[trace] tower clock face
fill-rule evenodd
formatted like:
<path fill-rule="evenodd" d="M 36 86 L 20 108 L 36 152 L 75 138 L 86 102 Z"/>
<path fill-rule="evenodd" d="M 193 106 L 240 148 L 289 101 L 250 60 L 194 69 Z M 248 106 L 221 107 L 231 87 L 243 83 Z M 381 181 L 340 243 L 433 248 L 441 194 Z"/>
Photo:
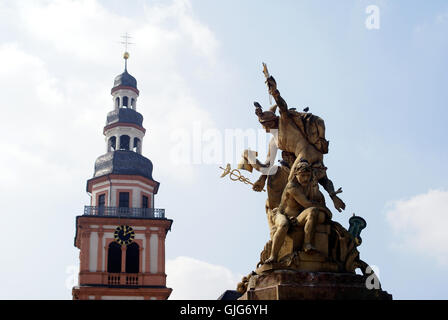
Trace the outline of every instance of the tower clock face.
<path fill-rule="evenodd" d="M 135 236 L 135 232 L 132 227 L 126 225 L 122 225 L 117 227 L 115 231 L 114 236 L 115 241 L 121 245 L 127 245 L 131 244 L 134 240 Z"/>

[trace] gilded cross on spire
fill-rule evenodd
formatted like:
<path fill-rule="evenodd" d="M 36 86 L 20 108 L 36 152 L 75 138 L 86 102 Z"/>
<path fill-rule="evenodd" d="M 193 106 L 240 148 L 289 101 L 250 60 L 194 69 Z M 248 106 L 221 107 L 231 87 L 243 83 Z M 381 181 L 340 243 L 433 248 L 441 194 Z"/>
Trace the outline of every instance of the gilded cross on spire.
<path fill-rule="evenodd" d="M 127 70 L 127 60 L 129 57 L 128 49 L 128 45 L 135 44 L 128 41 L 130 40 L 128 39 L 133 38 L 126 32 L 124 36 L 120 36 L 125 40 L 120 43 L 125 45 L 125 51 L 123 57 L 125 60 L 125 70 Z"/>

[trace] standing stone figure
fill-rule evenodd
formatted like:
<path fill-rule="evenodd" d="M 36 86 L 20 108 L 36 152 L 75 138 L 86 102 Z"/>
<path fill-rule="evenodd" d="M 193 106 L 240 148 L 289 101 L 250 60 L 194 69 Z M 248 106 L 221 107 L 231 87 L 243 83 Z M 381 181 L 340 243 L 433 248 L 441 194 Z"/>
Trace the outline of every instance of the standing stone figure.
<path fill-rule="evenodd" d="M 275 99 L 280 115 L 273 117 L 272 112 L 277 108 L 271 108 L 271 111 L 263 112 L 259 103 L 255 103 L 256 108 L 255 112 L 264 128 L 272 131 L 278 129 L 278 136 L 277 140 L 279 149 L 294 153 L 296 158 L 293 168 L 302 159 L 306 160 L 311 164 L 317 180 L 328 193 L 332 200 L 336 209 L 340 212 L 345 209 L 345 203 L 336 195 L 342 192 L 341 188 L 335 191 L 332 181 L 328 179 L 323 161 L 323 154 L 328 152 L 328 141 L 325 140 L 325 126 L 322 119 L 308 113 L 301 113 L 289 109 L 286 102 L 281 96 L 274 78 L 270 75 L 266 81 L 270 93 Z"/>

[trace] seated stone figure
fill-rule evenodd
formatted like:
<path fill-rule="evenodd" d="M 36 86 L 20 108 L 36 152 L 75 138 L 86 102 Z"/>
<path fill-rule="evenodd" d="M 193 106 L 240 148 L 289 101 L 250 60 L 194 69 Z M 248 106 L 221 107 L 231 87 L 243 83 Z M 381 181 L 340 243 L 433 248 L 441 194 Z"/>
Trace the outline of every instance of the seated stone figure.
<path fill-rule="evenodd" d="M 312 166 L 305 160 L 299 163 L 294 169 L 294 172 L 284 190 L 279 207 L 273 210 L 272 221 L 273 228 L 272 233 L 272 247 L 270 256 L 264 263 L 269 263 L 277 261 L 279 251 L 284 241 L 289 228 L 294 226 L 303 227 L 304 231 L 304 237 L 303 250 L 306 252 L 317 251 L 313 243 L 316 226 L 322 224 L 331 220 L 332 215 L 330 211 L 326 206 L 324 196 L 319 190 L 317 183 L 313 177 L 313 173 Z"/>

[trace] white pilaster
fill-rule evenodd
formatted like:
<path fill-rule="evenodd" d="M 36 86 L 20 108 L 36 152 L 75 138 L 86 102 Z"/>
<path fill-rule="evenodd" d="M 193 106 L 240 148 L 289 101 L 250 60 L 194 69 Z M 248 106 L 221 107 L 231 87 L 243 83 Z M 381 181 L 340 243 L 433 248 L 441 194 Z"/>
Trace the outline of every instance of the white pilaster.
<path fill-rule="evenodd" d="M 97 271 L 98 247 L 98 232 L 91 232 L 90 237 L 89 257 L 89 271 L 91 272 L 95 272 Z"/>
<path fill-rule="evenodd" d="M 156 234 L 151 234 L 150 239 L 150 272 L 154 274 L 157 273 L 158 269 L 158 235 Z"/>
<path fill-rule="evenodd" d="M 129 150 L 131 150 L 132 151 L 134 146 L 133 142 L 134 138 L 133 136 L 129 136 L 130 138 L 129 146 Z"/>

